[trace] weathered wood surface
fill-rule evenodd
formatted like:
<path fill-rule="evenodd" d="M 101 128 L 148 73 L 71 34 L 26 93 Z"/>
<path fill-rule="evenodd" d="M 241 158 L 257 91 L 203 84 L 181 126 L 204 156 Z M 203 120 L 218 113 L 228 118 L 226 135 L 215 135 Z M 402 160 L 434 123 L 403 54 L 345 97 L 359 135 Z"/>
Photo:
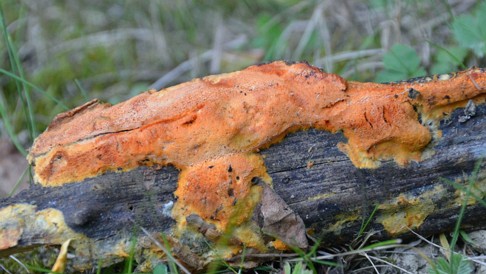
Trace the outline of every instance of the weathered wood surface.
<path fill-rule="evenodd" d="M 363 220 L 368 217 L 375 204 L 391 204 L 395 214 L 410 212 L 422 213 L 421 203 L 398 206 L 395 198 L 402 194 L 409 201 L 429 192 L 434 206 L 421 226 L 412 228 L 419 233 L 427 235 L 451 230 L 455 223 L 459 208 L 454 188 L 440 180 L 445 178 L 455 181 L 463 181 L 465 174 L 471 174 L 474 163 L 486 156 L 486 104 L 477 108 L 475 116 L 462 124 L 458 121 L 464 114 L 462 109 L 456 110 L 448 123 L 441 123 L 443 136 L 432 149 L 436 153 L 428 159 L 403 168 L 391 161 L 383 163 L 378 169 L 356 169 L 347 157 L 335 147 L 343 139 L 342 135 L 313 130 L 291 134 L 281 143 L 262 151 L 269 173 L 273 179 L 274 189 L 291 208 L 302 217 L 307 228 L 312 228 L 314 238 L 322 238 L 324 244 L 337 244 L 353 240 Z M 33 187 L 12 198 L 0 201 L 0 208 L 17 203 L 25 203 L 36 205 L 38 211 L 48 208 L 56 208 L 63 212 L 66 222 L 72 229 L 100 242 L 106 242 L 106 252 L 115 248 L 109 243 L 116 243 L 123 239 L 127 240 L 135 233 L 141 240 L 144 236 L 137 227 L 141 226 L 152 232 L 164 232 L 169 234 L 174 222 L 163 209 L 175 201 L 173 194 L 176 187 L 178 172 L 174 167 L 166 167 L 159 170 L 143 167 L 127 173 L 111 173 L 81 182 L 53 188 Z M 462 224 L 465 229 L 486 229 L 486 208 L 474 204 L 468 207 Z M 15 252 L 20 248 L 41 244 L 59 244 L 59 241 L 53 241 L 41 234 L 25 235 L 17 245 L 0 253 L 4 255 Z M 379 210 L 369 227 L 378 232 L 374 237 L 383 238 L 395 237 L 387 232 L 376 217 L 388 215 L 384 210 Z M 486 183 L 484 164 L 478 177 L 477 185 L 484 191 Z M 77 258 L 80 267 L 92 263 L 96 264 L 98 258 Z M 401 230 L 396 236 L 403 237 L 411 233 Z M 408 225 L 415 225 L 412 219 Z M 445 190 L 436 191 L 437 187 Z"/>
<path fill-rule="evenodd" d="M 456 196 L 454 188 L 442 180 L 447 179 L 464 184 L 467 176 L 471 175 L 475 163 L 486 157 L 486 105 L 477 108 L 476 116 L 464 123 L 457 121 L 465 115 L 463 109 L 456 110 L 450 119 L 441 123 L 440 128 L 443 132 L 443 136 L 430 150 L 434 152 L 426 160 L 401 167 L 392 161 L 384 162 L 378 169 L 356 169 L 344 154 L 337 149 L 336 144 L 344 140 L 340 134 L 334 135 L 317 131 L 302 132 L 288 137 L 285 141 L 263 152 L 270 173 L 274 181 L 274 189 L 302 218 L 307 227 L 312 228 L 316 234 L 327 242 L 341 243 L 352 239 L 361 226 L 363 219 L 367 218 L 376 204 L 387 210 L 378 210 L 376 217 L 389 217 L 410 212 L 403 220 L 396 219 L 397 236 L 404 237 L 407 233 L 406 225 L 402 230 L 399 226 L 407 224 L 416 231 L 427 235 L 451 230 L 456 220 L 461 199 Z M 477 229 L 486 228 L 486 208 L 475 205 L 469 207 L 463 223 L 464 228 Z M 374 235 L 379 238 L 392 237 L 375 217 L 372 223 L 373 230 L 380 232 Z M 413 227 L 419 217 L 415 216 L 427 211 L 424 204 L 431 201 L 434 206 L 419 227 Z M 486 176 L 484 161 L 478 177 L 477 186 L 484 192 L 486 188 Z M 348 221 L 336 227 L 332 226 L 347 217 Z M 399 195 L 404 198 L 398 200 Z"/>
<path fill-rule="evenodd" d="M 327 245 L 346 243 L 353 239 L 376 205 L 378 209 L 368 228 L 378 232 L 373 236 L 378 239 L 410 236 L 409 228 L 424 235 L 449 231 L 454 227 L 463 197 L 461 193 L 441 179 L 448 179 L 464 185 L 476 162 L 486 156 L 486 105 L 483 98 L 475 108 L 458 109 L 440 123 L 442 138 L 435 137 L 423 153 L 423 160 L 400 167 L 394 160 L 384 161 L 377 169 L 360 169 L 336 146 L 347 139 L 340 133 L 331 133 L 312 129 L 289 134 L 283 141 L 260 151 L 273 184 L 273 191 L 257 178 L 252 182 L 264 188 L 262 200 L 255 210 L 253 218 L 264 234 L 283 239 L 286 244 L 295 240 L 298 245 L 304 240 L 292 238 L 306 232 Z M 60 244 L 69 239 L 75 239 L 71 245 L 75 257 L 69 261 L 78 269 L 85 269 L 97 264 L 102 257 L 105 266 L 121 260 L 129 253 L 131 236 L 137 236 L 136 258 L 150 268 L 161 255 L 157 247 L 141 231 L 141 227 L 156 235 L 166 234 L 177 258 L 193 269 L 199 269 L 215 258 L 208 255 L 207 239 L 215 243 L 214 248 L 224 237 L 210 225 L 196 216 L 187 221 L 195 233 L 173 234 L 177 224 L 171 215 L 172 206 L 177 202 L 174 192 L 177 187 L 179 171 L 170 165 L 162 168 L 140 167 L 123 173 L 111 172 L 79 182 L 48 188 L 35 186 L 11 198 L 0 201 L 0 255 L 6 255 L 41 244 Z M 486 209 L 472 200 L 466 211 L 462 225 L 464 229 L 486 229 Z M 486 174 L 483 163 L 475 184 L 475 192 L 483 199 L 486 191 Z M 248 247 L 246 253 L 263 252 L 256 247 Z M 225 239 L 238 246 L 238 240 L 230 237 Z M 305 230 L 301 227 L 297 215 L 304 221 Z M 268 249 L 278 248 L 277 242 Z"/>

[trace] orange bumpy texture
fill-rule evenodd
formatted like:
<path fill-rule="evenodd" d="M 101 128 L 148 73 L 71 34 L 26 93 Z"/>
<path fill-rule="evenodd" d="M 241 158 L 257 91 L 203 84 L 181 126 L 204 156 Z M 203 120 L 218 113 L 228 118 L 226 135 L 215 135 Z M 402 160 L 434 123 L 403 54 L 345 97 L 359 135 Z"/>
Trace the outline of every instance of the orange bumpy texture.
<path fill-rule="evenodd" d="M 227 208 L 240 202 L 247 203 L 250 208 L 256 203 L 251 198 L 251 178 L 258 177 L 271 182 L 258 151 L 281 140 L 288 132 L 313 128 L 334 132 L 342 131 L 348 142 L 339 146 L 358 168 L 376 167 L 381 159 L 393 159 L 400 164 L 420 160 L 422 151 L 431 141 L 433 130 L 423 125 L 418 119 L 436 121 L 446 113 L 465 104 L 471 99 L 481 103 L 485 100 L 486 75 L 482 69 L 472 69 L 454 74 L 416 81 L 385 84 L 349 82 L 337 75 L 327 73 L 305 63 L 288 64 L 282 61 L 250 67 L 241 71 L 201 78 L 159 91 L 148 91 L 116 105 L 102 104 L 95 100 L 77 108 L 57 116 L 45 132 L 36 139 L 28 157 L 35 170 L 35 180 L 45 186 L 56 186 L 96 176 L 108 171 L 127 171 L 142 165 L 151 166 L 173 165 L 181 170 L 177 195 L 180 201 L 177 209 L 185 215 L 195 211 L 205 219 L 211 219 L 224 229 L 228 218 L 236 213 Z"/>

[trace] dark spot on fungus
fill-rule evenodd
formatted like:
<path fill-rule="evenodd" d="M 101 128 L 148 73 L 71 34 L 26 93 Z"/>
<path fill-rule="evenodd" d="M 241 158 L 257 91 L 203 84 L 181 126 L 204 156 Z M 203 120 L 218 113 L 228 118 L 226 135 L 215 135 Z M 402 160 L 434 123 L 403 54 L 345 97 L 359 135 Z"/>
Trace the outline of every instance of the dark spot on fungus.
<path fill-rule="evenodd" d="M 286 65 L 290 66 L 296 64 L 300 63 L 296 61 L 284 60 L 282 61 L 284 61 Z"/>
<path fill-rule="evenodd" d="M 420 97 L 420 92 L 412 88 L 409 88 L 408 91 L 408 97 L 412 99 L 416 99 L 419 95 Z"/>
<path fill-rule="evenodd" d="M 140 159 L 142 160 L 138 161 L 140 165 L 146 165 L 151 161 L 147 158 L 143 158 L 145 159 Z"/>
<path fill-rule="evenodd" d="M 223 209 L 223 207 L 221 204 L 214 212 L 210 217 L 210 219 L 215 220 L 217 220 L 216 216 L 217 216 L 219 212 Z"/>
<path fill-rule="evenodd" d="M 428 104 L 432 105 L 436 104 L 436 97 L 434 96 L 430 96 L 428 100 L 427 99 Z"/>
<path fill-rule="evenodd" d="M 189 120 L 184 122 L 183 124 L 182 122 L 182 126 L 188 126 L 192 124 L 196 121 L 197 117 L 196 115 L 193 115 Z"/>
<path fill-rule="evenodd" d="M 234 196 L 234 192 L 233 188 L 229 188 L 228 191 L 228 196 L 233 197 Z"/>
<path fill-rule="evenodd" d="M 366 112 L 364 112 L 364 116 L 365 120 L 369 125 L 372 129 L 373 127 L 373 125 L 368 119 Z"/>
<path fill-rule="evenodd" d="M 228 172 L 232 172 L 233 170 L 231 165 L 229 165 L 228 170 Z"/>

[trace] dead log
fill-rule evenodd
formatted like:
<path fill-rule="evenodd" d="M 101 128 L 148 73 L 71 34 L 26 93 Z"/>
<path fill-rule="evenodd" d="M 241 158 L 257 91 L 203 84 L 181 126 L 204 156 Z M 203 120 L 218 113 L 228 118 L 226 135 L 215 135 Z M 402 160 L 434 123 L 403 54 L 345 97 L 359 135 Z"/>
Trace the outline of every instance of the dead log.
<path fill-rule="evenodd" d="M 57 116 L 47 130 L 36 140 L 29 156 L 34 168 L 37 185 L 11 198 L 0 201 L 0 257 L 38 245 L 58 245 L 72 238 L 70 248 L 75 257 L 69 261 L 78 269 L 88 269 L 103 259 L 103 265 L 110 265 L 128 256 L 131 237 L 137 238 L 136 257 L 147 269 L 164 257 L 163 252 L 141 230 L 147 230 L 163 243 L 161 234 L 166 236 L 174 256 L 191 269 L 201 269 L 212 261 L 223 258 L 229 261 L 243 251 L 247 254 L 284 250 L 289 246 L 307 248 L 306 232 L 328 245 L 346 243 L 355 238 L 363 222 L 378 207 L 368 228 L 376 231 L 374 238 L 410 237 L 410 228 L 424 235 L 449 231 L 453 228 L 465 195 L 444 179 L 466 186 L 475 164 L 486 155 L 486 71 L 475 68 L 457 73 L 386 84 L 347 82 L 338 76 L 325 73 L 304 63 L 292 64 L 276 62 L 233 73 L 203 78 L 158 92 L 150 91 L 118 105 L 110 106 L 94 101 Z M 465 230 L 486 228 L 485 209 L 472 198 L 468 203 L 462 226 Z M 473 187 L 474 197 L 483 199 L 486 192 L 486 173 L 481 166 Z"/>

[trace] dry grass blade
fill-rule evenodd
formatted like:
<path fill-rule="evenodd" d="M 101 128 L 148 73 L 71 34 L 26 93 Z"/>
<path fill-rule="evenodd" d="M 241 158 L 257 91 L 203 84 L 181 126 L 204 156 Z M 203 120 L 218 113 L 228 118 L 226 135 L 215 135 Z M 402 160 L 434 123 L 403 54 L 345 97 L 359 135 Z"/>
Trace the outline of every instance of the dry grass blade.
<path fill-rule="evenodd" d="M 376 48 L 378 49 L 369 49 L 354 51 L 347 51 L 334 54 L 334 55 L 330 54 L 326 55 L 327 56 L 323 58 L 318 60 L 318 62 L 322 63 L 331 62 L 338 62 L 350 60 L 354 60 L 366 57 L 375 56 L 373 57 L 382 56 L 385 52 L 385 50 L 380 48 Z"/>
<path fill-rule="evenodd" d="M 64 273 L 66 267 L 68 256 L 68 248 L 71 241 L 71 239 L 69 239 L 63 243 L 61 247 L 57 258 L 54 265 L 51 270 L 51 274 L 53 272 L 57 272 Z"/>
<path fill-rule="evenodd" d="M 150 234 L 145 228 L 141 227 L 140 226 L 141 229 L 151 241 L 165 253 L 169 260 L 170 260 L 177 264 L 177 265 L 180 269 L 182 271 L 185 273 L 190 274 L 191 272 L 186 268 L 176 259 L 172 256 L 171 252 L 164 247 L 164 245 L 163 245 Z"/>
<path fill-rule="evenodd" d="M 9 258 L 10 258 L 19 264 L 27 273 L 31 273 L 31 272 L 27 266 L 14 256 L 12 255 L 10 255 Z"/>
<path fill-rule="evenodd" d="M 324 6 L 323 4 L 319 4 L 314 11 L 309 21 L 307 23 L 306 21 L 306 26 L 297 46 L 294 52 L 293 51 L 292 59 L 295 60 L 299 60 L 301 57 L 304 50 L 304 49 L 309 42 L 311 36 L 317 27 L 317 22 L 318 24 L 319 19 L 322 15 L 323 10 Z"/>
<path fill-rule="evenodd" d="M 158 90 L 161 89 L 178 78 L 185 73 L 189 71 L 193 68 L 193 61 L 194 60 L 190 59 L 183 62 L 160 78 L 149 87 L 150 89 L 154 89 Z M 246 36 L 242 35 L 224 44 L 223 49 L 228 49 L 235 48 L 245 43 L 247 39 Z M 214 54 L 214 48 L 199 55 L 198 58 L 203 62 L 210 61 Z"/>
<path fill-rule="evenodd" d="M 413 274 L 412 272 L 408 271 L 405 269 L 398 266 L 387 261 L 382 259 L 375 256 L 368 255 L 370 259 L 381 262 L 387 265 L 392 266 L 392 267 L 397 269 L 403 272 L 403 273 L 412 274 Z"/>
<path fill-rule="evenodd" d="M 365 257 L 370 263 L 373 268 L 377 274 L 381 274 L 380 273 L 374 263 L 373 260 L 371 260 L 370 256 L 366 253 L 358 253 L 361 255 Z"/>
<path fill-rule="evenodd" d="M 11 274 L 13 273 L 11 272 L 7 269 L 1 264 L 0 265 L 0 269 L 2 269 L 4 271 L 6 272 L 4 273 Z"/>

